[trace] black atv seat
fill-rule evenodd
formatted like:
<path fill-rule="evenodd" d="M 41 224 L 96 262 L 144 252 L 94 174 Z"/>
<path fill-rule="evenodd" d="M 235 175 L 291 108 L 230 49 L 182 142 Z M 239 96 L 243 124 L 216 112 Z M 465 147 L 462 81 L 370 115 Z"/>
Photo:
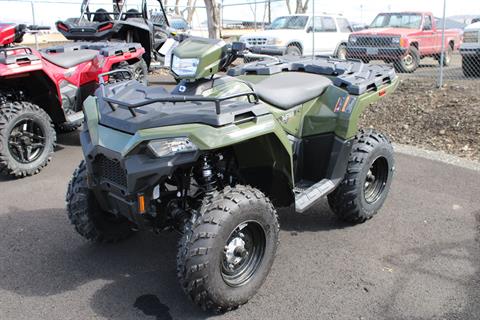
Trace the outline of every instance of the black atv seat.
<path fill-rule="evenodd" d="M 332 83 L 330 79 L 322 75 L 300 72 L 282 72 L 272 75 L 255 85 L 255 90 L 261 100 L 279 108 L 286 110 L 302 104 L 323 94 L 324 92 Z"/>
<path fill-rule="evenodd" d="M 71 51 L 69 52 L 59 53 L 53 54 L 41 53 L 44 58 L 50 62 L 56 65 L 67 69 L 75 66 L 81 63 L 89 61 L 95 58 L 95 57 L 99 52 L 95 50 L 84 49 L 86 50 Z"/>

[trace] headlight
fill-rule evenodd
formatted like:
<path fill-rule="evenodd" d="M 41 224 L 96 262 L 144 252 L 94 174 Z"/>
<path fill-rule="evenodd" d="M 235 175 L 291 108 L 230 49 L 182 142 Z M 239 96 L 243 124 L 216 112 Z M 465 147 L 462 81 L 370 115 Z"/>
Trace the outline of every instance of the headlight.
<path fill-rule="evenodd" d="M 183 137 L 179 138 L 171 138 L 155 140 L 149 142 L 148 147 L 154 154 L 157 158 L 171 156 L 180 153 L 192 152 L 198 149 L 196 145 L 191 142 L 190 139 Z"/>
<path fill-rule="evenodd" d="M 191 77 L 195 76 L 199 62 L 199 59 L 195 58 L 192 58 L 182 59 L 174 55 L 172 60 L 171 67 L 172 71 L 177 75 L 181 77 L 187 77 L 191 76 Z"/>
<path fill-rule="evenodd" d="M 352 36 L 349 38 L 349 42 L 353 44 L 356 44 L 358 39 L 356 36 Z"/>
<path fill-rule="evenodd" d="M 271 38 L 267 40 L 266 44 L 269 45 L 283 45 L 284 41 L 282 39 L 278 38 Z"/>

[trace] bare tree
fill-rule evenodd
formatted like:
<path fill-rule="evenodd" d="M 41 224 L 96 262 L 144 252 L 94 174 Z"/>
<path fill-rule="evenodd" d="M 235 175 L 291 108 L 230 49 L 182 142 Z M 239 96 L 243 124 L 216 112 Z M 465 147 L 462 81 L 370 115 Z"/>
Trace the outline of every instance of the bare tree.
<path fill-rule="evenodd" d="M 292 13 L 290 4 L 290 0 L 286 0 L 287 10 L 288 8 L 288 13 L 291 14 Z"/>
<path fill-rule="evenodd" d="M 216 0 L 204 0 L 207 14 L 207 20 L 209 35 L 210 38 L 215 39 L 219 39 L 220 37 L 220 27 L 221 29 L 220 20 L 220 9 L 218 5 Z"/>
<path fill-rule="evenodd" d="M 301 14 L 306 12 L 308 10 L 308 6 L 309 0 L 305 0 L 304 4 L 303 2 L 302 4 L 302 0 L 296 0 L 296 9 L 295 13 L 297 14 Z"/>
<path fill-rule="evenodd" d="M 186 8 L 181 12 L 183 17 L 184 15 L 185 17 L 185 11 L 187 14 L 186 19 L 189 25 L 190 23 L 191 25 L 196 8 L 196 4 L 197 0 L 188 0 Z"/>
<path fill-rule="evenodd" d="M 175 13 L 176 15 L 180 15 L 179 4 L 180 4 L 180 0 L 175 0 L 175 9 L 174 7 Z"/>

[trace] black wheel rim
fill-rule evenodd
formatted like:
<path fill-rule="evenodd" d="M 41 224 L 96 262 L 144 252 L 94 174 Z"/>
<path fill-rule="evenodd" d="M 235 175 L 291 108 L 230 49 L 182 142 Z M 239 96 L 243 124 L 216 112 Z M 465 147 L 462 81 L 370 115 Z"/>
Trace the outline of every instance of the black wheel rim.
<path fill-rule="evenodd" d="M 383 157 L 378 157 L 372 164 L 367 173 L 364 184 L 364 196 L 367 203 L 371 204 L 379 200 L 386 188 L 388 177 L 388 173 L 389 169 L 387 160 Z"/>
<path fill-rule="evenodd" d="M 140 82 L 143 82 L 145 78 L 145 76 L 143 68 L 141 66 L 137 66 L 134 70 L 134 79 Z"/>
<path fill-rule="evenodd" d="M 38 159 L 42 154 L 45 148 L 45 144 L 46 140 L 44 131 L 39 123 L 33 119 L 23 119 L 16 123 L 10 132 L 8 143 L 10 153 L 15 160 L 21 163 L 26 164 L 31 163 Z"/>
<path fill-rule="evenodd" d="M 266 241 L 265 231 L 259 223 L 254 221 L 247 221 L 237 226 L 230 235 L 225 245 L 222 255 L 221 268 L 221 272 L 223 279 L 227 285 L 234 287 L 243 286 L 249 282 L 262 262 L 265 251 Z"/>

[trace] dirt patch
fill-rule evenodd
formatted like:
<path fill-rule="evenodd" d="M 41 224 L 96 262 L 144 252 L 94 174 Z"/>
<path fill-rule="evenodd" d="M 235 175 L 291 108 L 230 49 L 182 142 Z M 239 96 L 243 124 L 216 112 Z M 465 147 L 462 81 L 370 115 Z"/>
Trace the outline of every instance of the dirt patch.
<path fill-rule="evenodd" d="M 371 108 L 367 108 L 360 121 L 361 127 L 373 127 L 388 134 L 395 143 L 413 145 L 432 150 L 439 150 L 473 160 L 480 161 L 480 81 L 457 81 L 449 83 L 442 89 L 436 89 L 432 81 L 423 79 L 402 79 L 398 89 L 395 94 L 382 100 Z"/>

